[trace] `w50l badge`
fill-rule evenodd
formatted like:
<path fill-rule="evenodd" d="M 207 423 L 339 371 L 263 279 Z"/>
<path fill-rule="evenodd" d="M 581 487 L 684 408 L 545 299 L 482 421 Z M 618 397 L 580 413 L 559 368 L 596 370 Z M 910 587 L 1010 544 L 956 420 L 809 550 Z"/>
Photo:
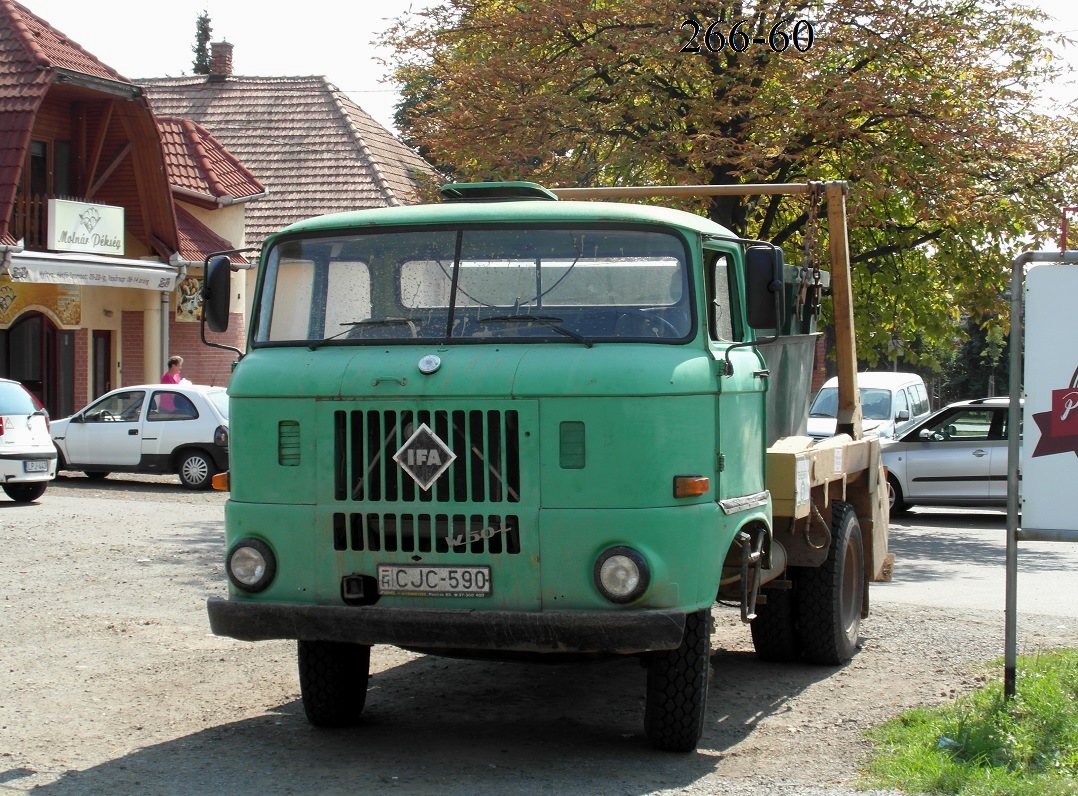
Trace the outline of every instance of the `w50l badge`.
<path fill-rule="evenodd" d="M 435 482 L 445 471 L 457 457 L 447 445 L 431 430 L 427 424 L 423 422 L 394 455 L 393 459 L 419 486 L 424 491 L 428 491 Z"/>

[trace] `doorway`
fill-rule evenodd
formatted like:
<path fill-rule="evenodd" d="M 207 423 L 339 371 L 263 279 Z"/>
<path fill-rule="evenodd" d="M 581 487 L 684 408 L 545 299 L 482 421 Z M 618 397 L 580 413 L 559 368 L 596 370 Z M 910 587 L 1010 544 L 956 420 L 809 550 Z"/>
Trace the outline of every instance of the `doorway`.
<path fill-rule="evenodd" d="M 95 330 L 92 334 L 92 351 L 91 355 L 92 367 L 92 400 L 111 390 L 112 334 L 109 330 Z"/>
<path fill-rule="evenodd" d="M 6 330 L 0 330 L 0 376 L 20 381 L 37 397 L 54 418 L 64 417 L 74 412 L 74 332 L 60 329 L 45 315 L 39 312 L 30 312 L 22 315 Z"/>

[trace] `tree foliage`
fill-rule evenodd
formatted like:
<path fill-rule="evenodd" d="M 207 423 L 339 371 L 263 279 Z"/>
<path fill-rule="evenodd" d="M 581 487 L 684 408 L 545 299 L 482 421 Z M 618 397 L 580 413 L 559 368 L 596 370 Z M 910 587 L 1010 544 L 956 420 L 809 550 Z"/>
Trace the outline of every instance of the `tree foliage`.
<path fill-rule="evenodd" d="M 211 22 L 208 12 L 204 10 L 196 19 L 196 40 L 192 50 L 195 55 L 193 63 L 193 74 L 207 75 L 210 73 L 210 59 L 209 44 L 212 31 Z"/>
<path fill-rule="evenodd" d="M 460 179 L 530 179 L 552 186 L 766 182 L 849 180 L 848 211 L 860 357 L 875 365 L 902 339 L 908 363 L 936 369 L 963 315 L 1004 314 L 1007 308 L 1000 297 L 1019 238 L 1034 246 L 1054 232 L 1067 185 L 1074 183 L 1078 136 L 1069 115 L 1051 114 L 1043 103 L 1044 86 L 1064 68 L 1052 55 L 1056 40 L 1041 30 L 1043 15 L 1005 0 L 759 0 L 725 5 L 666 0 L 446 0 L 401 19 L 382 37 L 404 97 L 396 120 L 405 137 L 440 168 Z M 719 198 L 686 203 L 741 235 L 771 239 L 786 246 L 788 261 L 801 261 L 809 208 L 803 197 Z M 811 23 L 815 37 L 808 48 L 805 40 L 785 42 L 799 19 Z M 817 226 L 808 241 L 826 253 L 826 230 Z M 701 53 L 680 52 L 694 42 Z"/>

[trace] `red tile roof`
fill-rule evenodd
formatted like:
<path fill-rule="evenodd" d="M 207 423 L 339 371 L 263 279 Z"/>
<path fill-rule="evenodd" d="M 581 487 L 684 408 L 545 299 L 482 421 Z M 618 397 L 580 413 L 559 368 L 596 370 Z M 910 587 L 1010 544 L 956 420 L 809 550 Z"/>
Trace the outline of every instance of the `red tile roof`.
<path fill-rule="evenodd" d="M 15 0 L 0 0 L 0 233 L 6 233 L 19 180 L 37 113 L 51 87 L 59 83 L 69 84 L 89 99 L 124 97 L 127 101 L 117 103 L 115 115 L 117 126 L 134 146 L 134 157 L 144 165 L 134 180 L 118 171 L 112 180 L 98 192 L 101 197 L 115 201 L 129 186 L 121 180 L 136 182 L 141 201 L 128 215 L 129 229 L 138 234 L 159 254 L 165 256 L 177 241 L 171 196 L 165 183 L 159 142 L 155 135 L 153 118 L 139 88 Z"/>
<path fill-rule="evenodd" d="M 177 199 L 210 208 L 217 206 L 220 200 L 245 200 L 265 193 L 265 188 L 244 165 L 232 155 L 202 126 L 192 121 L 175 117 L 158 116 L 157 121 L 161 134 L 170 185 L 179 191 Z"/>
<path fill-rule="evenodd" d="M 70 70 L 103 79 L 125 83 L 131 82 L 26 8 L 13 0 L 0 0 L 0 30 L 11 35 L 12 39 L 19 42 L 35 65 L 42 68 L 50 67 Z"/>
<path fill-rule="evenodd" d="M 325 213 L 416 202 L 417 175 L 433 175 L 433 168 L 323 77 L 249 77 L 231 76 L 139 79 L 157 113 L 192 119 L 207 129 L 267 187 L 269 195 L 246 208 L 246 239 L 249 245 L 259 245 L 268 235 L 297 220 Z"/>

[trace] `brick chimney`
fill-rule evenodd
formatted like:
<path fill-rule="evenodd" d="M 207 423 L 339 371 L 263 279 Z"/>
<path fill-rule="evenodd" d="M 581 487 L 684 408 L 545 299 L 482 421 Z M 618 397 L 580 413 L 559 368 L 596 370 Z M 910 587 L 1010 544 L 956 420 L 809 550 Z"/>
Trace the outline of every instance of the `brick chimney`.
<path fill-rule="evenodd" d="M 215 77 L 219 76 L 224 77 L 232 74 L 232 65 L 233 45 L 226 41 L 210 42 L 210 75 Z"/>

